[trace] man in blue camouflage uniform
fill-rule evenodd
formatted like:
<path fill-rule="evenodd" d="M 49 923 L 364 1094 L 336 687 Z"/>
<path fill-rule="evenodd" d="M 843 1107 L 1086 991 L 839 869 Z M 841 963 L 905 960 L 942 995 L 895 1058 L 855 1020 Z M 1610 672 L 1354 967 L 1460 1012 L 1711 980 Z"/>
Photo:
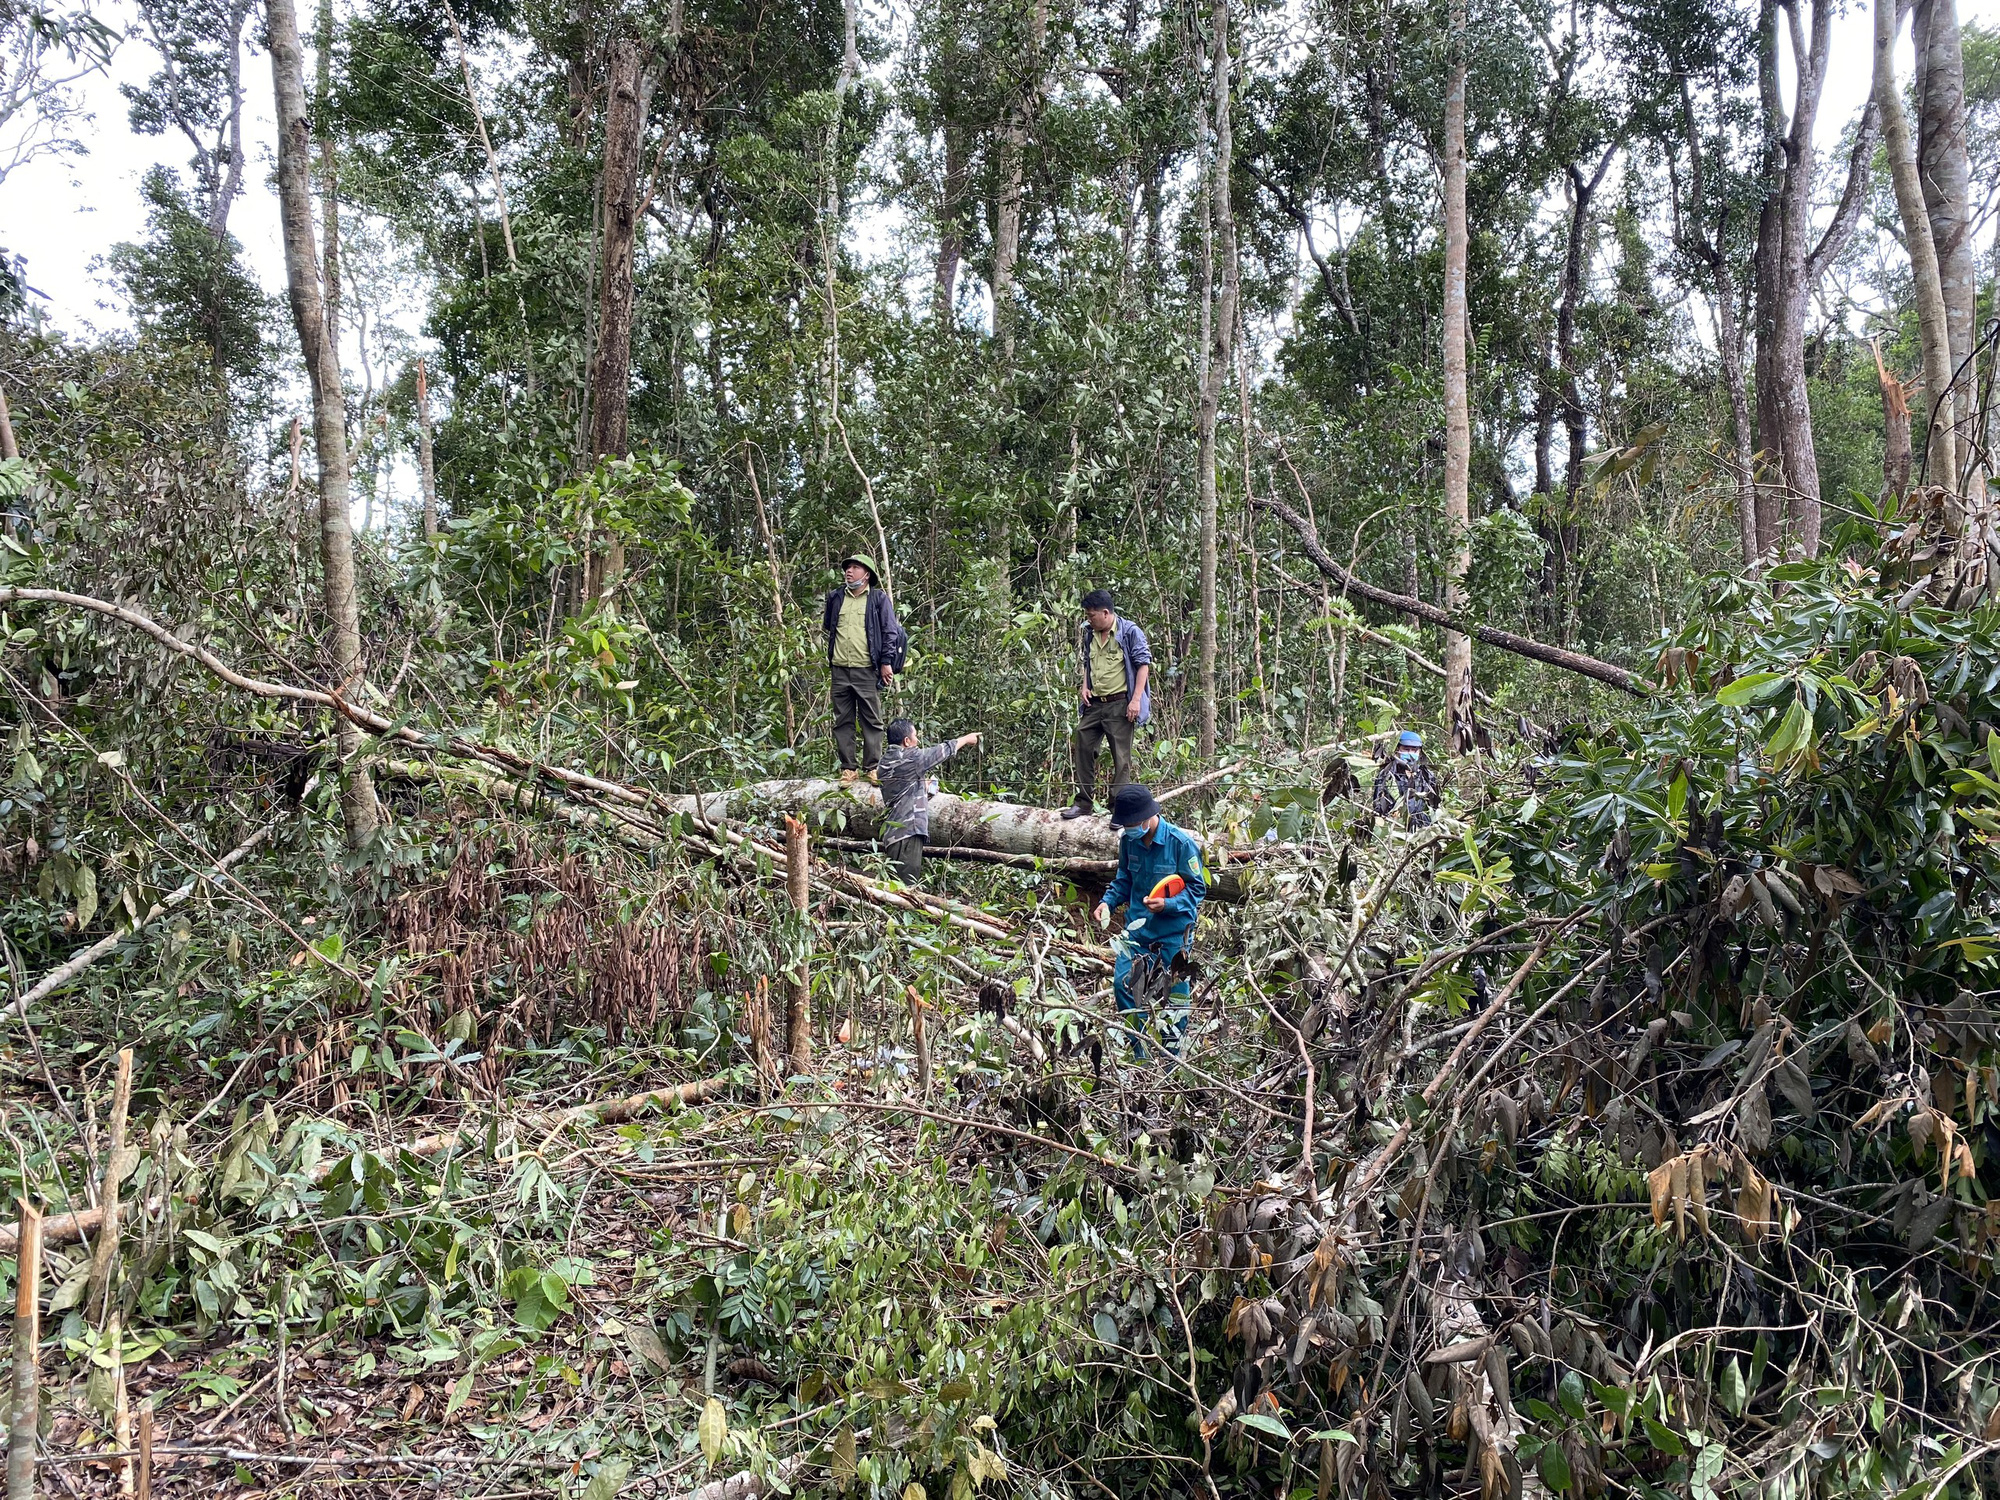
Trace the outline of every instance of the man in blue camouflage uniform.
<path fill-rule="evenodd" d="M 1136 1059 L 1146 1059 L 1145 1029 L 1163 1039 L 1170 1054 L 1178 1057 L 1189 1022 L 1190 994 L 1186 979 L 1172 974 L 1171 965 L 1185 947 L 1207 890 L 1206 874 L 1195 838 L 1162 818 L 1159 805 L 1148 788 L 1133 782 L 1115 791 L 1109 822 L 1122 832 L 1117 871 L 1094 915 L 1100 927 L 1109 926 L 1113 911 L 1126 908 L 1127 926 L 1114 941 L 1114 999 L 1121 1012 L 1138 1020 L 1126 1033 Z M 1152 1015 L 1154 1001 L 1164 999 L 1164 1019 Z"/>

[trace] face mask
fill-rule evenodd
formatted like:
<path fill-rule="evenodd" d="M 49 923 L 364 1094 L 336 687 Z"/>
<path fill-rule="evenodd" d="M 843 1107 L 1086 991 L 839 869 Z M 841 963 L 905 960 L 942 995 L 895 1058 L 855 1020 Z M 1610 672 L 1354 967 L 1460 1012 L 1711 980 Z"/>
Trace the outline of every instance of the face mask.
<path fill-rule="evenodd" d="M 858 596 L 866 592 L 869 586 L 865 580 L 859 583 L 850 581 L 846 586 L 848 593 Z"/>
<path fill-rule="evenodd" d="M 1144 838 L 1146 830 L 1143 826 L 1122 829 L 1122 837 L 1129 841 L 1136 841 Z"/>
<path fill-rule="evenodd" d="M 1399 752 L 1398 760 L 1407 765 L 1416 765 L 1420 758 L 1420 752 L 1413 750 L 1404 750 Z"/>

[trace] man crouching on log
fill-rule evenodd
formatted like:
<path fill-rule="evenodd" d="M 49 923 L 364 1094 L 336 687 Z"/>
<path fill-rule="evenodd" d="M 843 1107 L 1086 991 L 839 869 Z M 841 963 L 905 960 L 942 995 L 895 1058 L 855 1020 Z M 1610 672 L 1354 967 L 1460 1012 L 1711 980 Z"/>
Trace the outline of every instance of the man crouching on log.
<path fill-rule="evenodd" d="M 885 816 L 882 840 L 884 851 L 906 882 L 913 884 L 920 878 L 928 831 L 928 801 L 937 788 L 931 773 L 958 750 L 976 745 L 981 737 L 976 731 L 928 748 L 920 748 L 916 725 L 907 718 L 898 718 L 888 725 L 889 744 L 880 759 L 879 778 Z"/>
<path fill-rule="evenodd" d="M 1100 927 L 1108 927 L 1114 910 L 1125 907 L 1128 919 L 1124 932 L 1114 939 L 1114 997 L 1119 1010 L 1162 1038 L 1170 1055 L 1179 1056 L 1189 1022 L 1190 994 L 1187 979 L 1173 975 L 1170 966 L 1185 946 L 1207 891 L 1205 873 L 1194 837 L 1164 820 L 1149 788 L 1133 782 L 1116 790 L 1109 821 L 1121 834 L 1116 874 L 1094 914 Z M 1142 1030 L 1127 1028 L 1127 1038 L 1136 1059 L 1147 1058 Z M 1165 1000 L 1165 1025 L 1156 1024 L 1151 1006 Z"/>

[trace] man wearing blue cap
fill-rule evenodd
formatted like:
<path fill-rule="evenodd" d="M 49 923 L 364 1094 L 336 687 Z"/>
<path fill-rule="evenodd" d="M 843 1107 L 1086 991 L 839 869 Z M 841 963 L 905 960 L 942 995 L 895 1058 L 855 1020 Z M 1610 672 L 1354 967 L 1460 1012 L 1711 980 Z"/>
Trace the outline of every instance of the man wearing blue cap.
<path fill-rule="evenodd" d="M 1372 806 L 1378 816 L 1393 816 L 1399 800 L 1404 804 L 1410 828 L 1427 827 L 1440 793 L 1436 776 L 1424 758 L 1422 736 L 1414 731 L 1406 730 L 1400 733 L 1395 753 L 1378 772 L 1372 791 Z"/>
<path fill-rule="evenodd" d="M 1162 818 L 1159 805 L 1145 785 L 1128 782 L 1114 792 L 1109 823 L 1122 832 L 1116 874 L 1094 914 L 1100 927 L 1108 927 L 1114 910 L 1126 908 L 1128 923 L 1114 942 L 1114 998 L 1121 1013 L 1140 1018 L 1138 1025 L 1165 1038 L 1168 1051 L 1178 1056 L 1188 1025 L 1190 1001 L 1188 981 L 1171 973 L 1170 966 L 1184 948 L 1206 893 L 1206 876 L 1195 839 Z M 1143 1060 L 1148 1054 L 1139 1028 L 1126 1031 L 1135 1057 Z M 1151 1012 L 1154 1000 L 1166 1001 L 1166 1024 L 1158 1026 Z"/>

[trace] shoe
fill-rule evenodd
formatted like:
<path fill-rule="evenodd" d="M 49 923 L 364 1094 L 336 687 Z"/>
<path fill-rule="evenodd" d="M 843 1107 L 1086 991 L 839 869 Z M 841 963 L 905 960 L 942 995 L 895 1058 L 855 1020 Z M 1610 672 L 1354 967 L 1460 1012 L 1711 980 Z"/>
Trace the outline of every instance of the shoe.
<path fill-rule="evenodd" d="M 851 768 L 841 770 L 838 780 L 843 784 L 853 784 L 857 779 L 860 772 Z"/>
<path fill-rule="evenodd" d="M 1060 813 L 1061 820 L 1068 821 L 1091 815 L 1094 810 L 1093 804 L 1089 798 L 1079 798 L 1070 806 Z"/>

